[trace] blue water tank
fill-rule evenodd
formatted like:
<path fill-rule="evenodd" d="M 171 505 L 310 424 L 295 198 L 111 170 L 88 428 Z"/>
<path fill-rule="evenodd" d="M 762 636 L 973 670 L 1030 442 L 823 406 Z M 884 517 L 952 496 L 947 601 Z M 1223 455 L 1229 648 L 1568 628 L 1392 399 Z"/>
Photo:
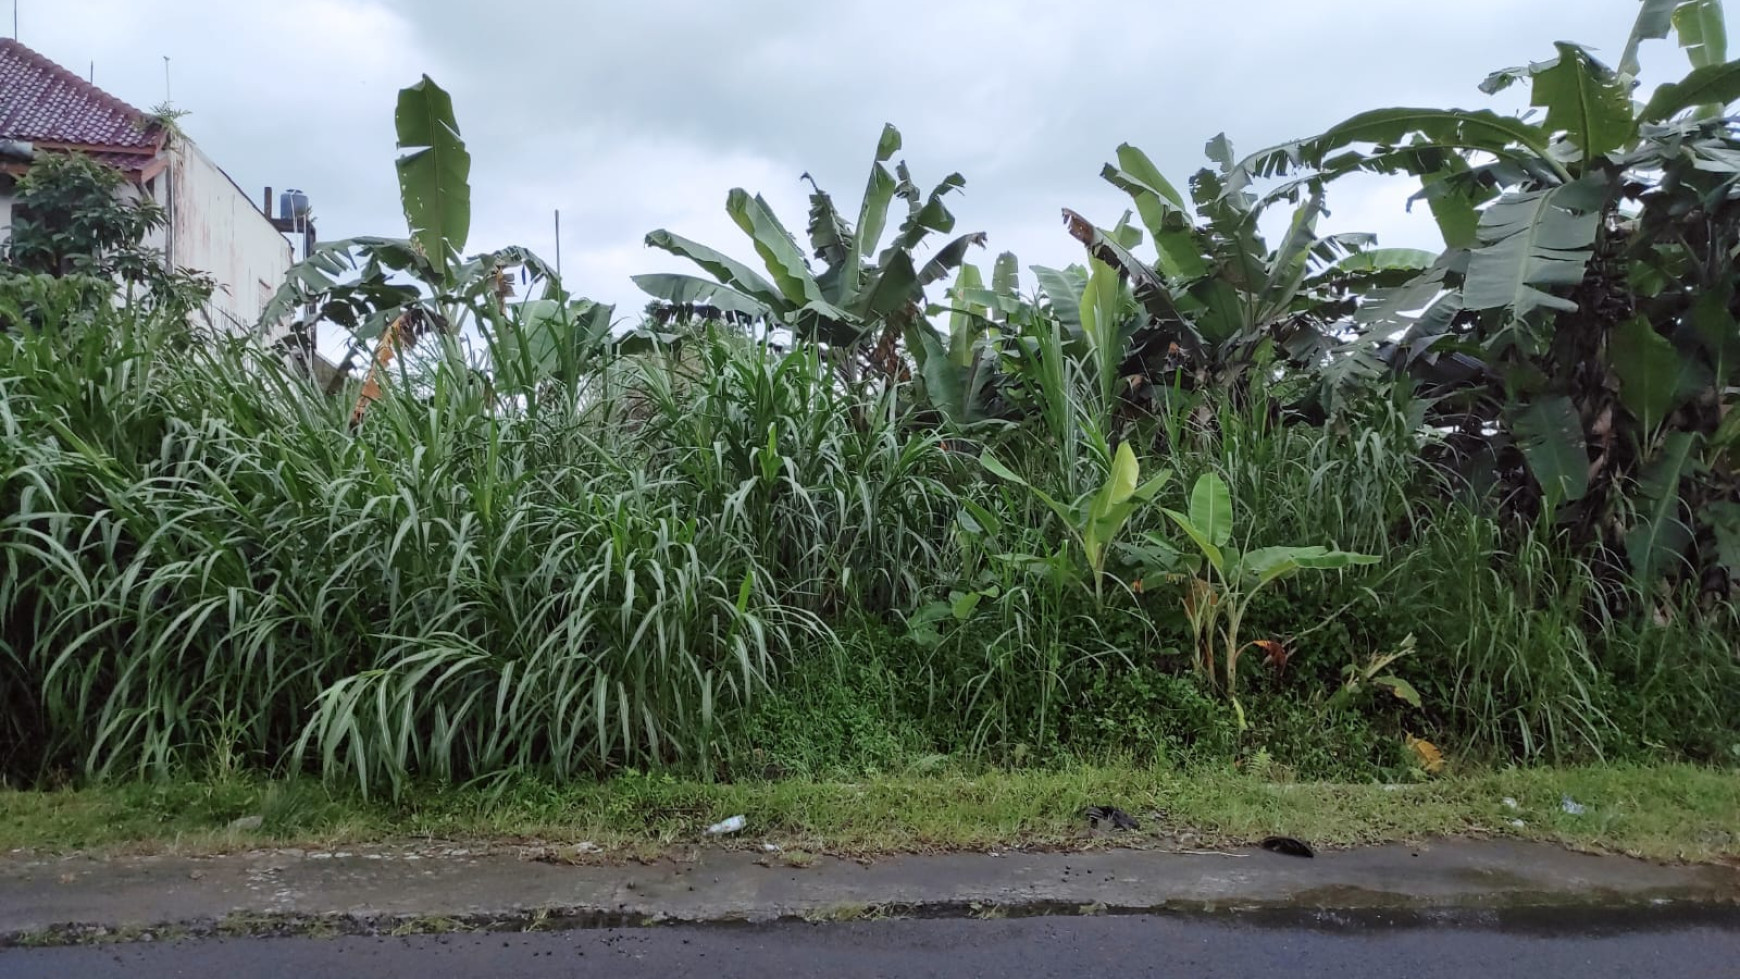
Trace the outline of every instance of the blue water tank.
<path fill-rule="evenodd" d="M 283 192 L 280 196 L 280 217 L 284 220 L 289 220 L 306 218 L 310 211 L 309 197 L 299 190 L 291 189 Z"/>

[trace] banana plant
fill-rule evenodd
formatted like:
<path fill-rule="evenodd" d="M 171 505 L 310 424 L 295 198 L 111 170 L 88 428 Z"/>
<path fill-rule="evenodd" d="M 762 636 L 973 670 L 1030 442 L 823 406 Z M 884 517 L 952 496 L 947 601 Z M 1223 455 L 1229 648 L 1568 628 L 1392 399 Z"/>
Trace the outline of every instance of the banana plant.
<path fill-rule="evenodd" d="M 1168 480 L 1170 473 L 1164 471 L 1145 482 L 1140 481 L 1140 465 L 1127 441 L 1119 446 L 1103 481 L 1098 488 L 1066 504 L 1034 486 L 987 450 L 980 458 L 982 466 L 995 477 L 1024 488 L 1055 514 L 1064 524 L 1080 551 L 1087 569 L 1096 603 L 1104 605 L 1103 580 L 1108 559 L 1127 522 L 1141 507 L 1151 502 Z"/>
<path fill-rule="evenodd" d="M 1417 709 L 1423 708 L 1423 699 L 1413 684 L 1389 671 L 1393 664 L 1412 655 L 1416 649 L 1416 638 L 1410 633 L 1393 652 L 1372 652 L 1363 663 L 1356 660 L 1343 667 L 1343 684 L 1329 699 L 1327 705 L 1331 710 L 1344 708 L 1369 688 L 1386 690 L 1397 699 Z M 1429 757 L 1422 751 L 1422 758 L 1430 762 Z"/>
<path fill-rule="evenodd" d="M 1114 270 L 1090 257 L 1088 267 L 1031 267 L 1040 287 L 1033 301 L 1019 295 L 1017 256 L 1006 252 L 998 258 L 988 287 L 976 266 L 964 264 L 945 304 L 928 308 L 928 316 L 946 316 L 947 332 L 938 334 L 927 322 L 914 323 L 908 330 L 908 345 L 919 368 L 920 394 L 959 430 L 984 425 L 1006 425 L 1024 409 L 1037 409 L 1059 440 L 1076 442 L 1075 425 L 1062 423 L 1060 416 L 1078 410 L 1081 395 L 1105 446 L 1100 455 L 1111 458 L 1109 418 L 1119 402 L 1130 341 L 1140 321 L 1133 295 Z M 1131 247 L 1140 241 L 1142 232 L 1128 225 L 1129 214 L 1109 233 Z"/>
<path fill-rule="evenodd" d="M 1317 228 L 1326 208 L 1320 189 L 1295 209 L 1281 243 L 1271 248 L 1257 228 L 1265 202 L 1248 190 L 1235 165 L 1232 145 L 1223 134 L 1205 147 L 1213 165 L 1194 174 L 1188 200 L 1139 149 L 1126 143 L 1117 149 L 1117 163 L 1105 165 L 1101 177 L 1130 196 L 1154 246 L 1152 262 L 1136 257 L 1131 237 L 1121 229 L 1101 230 L 1075 211 L 1063 211 L 1068 232 L 1088 250 L 1094 263 L 1115 271 L 1129 286 L 1146 317 L 1131 334 L 1119 374 L 1142 378 L 1148 391 L 1219 389 L 1240 393 L 1262 373 L 1262 366 L 1283 358 L 1307 366 L 1317 365 L 1333 345 L 1336 326 L 1353 311 L 1360 292 L 1398 283 L 1430 265 L 1435 255 L 1407 249 L 1376 249 L 1370 235 L 1320 235 Z"/>
<path fill-rule="evenodd" d="M 920 397 L 958 432 L 1010 424 L 1000 414 L 998 383 L 1000 352 L 1008 336 L 1009 317 L 1021 314 L 1025 307 L 1018 293 L 1018 266 L 1015 254 L 1005 252 L 997 258 L 989 285 L 976 265 L 962 262 L 944 305 L 928 307 L 926 319 L 914 319 L 907 327 L 907 345 L 917 365 Z M 946 316 L 947 332 L 940 334 L 929 325 L 929 316 Z"/>
<path fill-rule="evenodd" d="M 1740 385 L 1740 281 L 1732 257 L 1740 252 L 1740 140 L 1725 112 L 1740 96 L 1740 62 L 1729 61 L 1721 0 L 1645 0 L 1616 67 L 1608 67 L 1582 46 L 1561 42 L 1553 59 L 1493 73 L 1481 86 L 1488 94 L 1526 84 L 1538 119 L 1456 109 L 1392 108 L 1362 113 L 1315 137 L 1264 151 L 1236 166 L 1227 188 L 1247 188 L 1259 179 L 1284 178 L 1269 198 L 1315 194 L 1343 175 L 1365 172 L 1415 175 L 1447 246 L 1430 268 L 1365 304 L 1349 325 L 1360 336 L 1332 356 L 1347 370 L 1408 376 L 1433 406 L 1428 422 L 1449 433 L 1444 460 L 1468 485 L 1497 485 L 1508 501 L 1557 521 L 1581 542 L 1607 550 L 1644 587 L 1665 577 L 1740 580 L 1740 556 L 1720 543 L 1735 536 L 1719 504 L 1740 494 L 1731 458 Z M 1691 69 L 1644 102 L 1636 100 L 1644 43 L 1676 35 Z"/>
<path fill-rule="evenodd" d="M 660 302 L 678 306 L 703 305 L 788 328 L 802 341 L 824 345 L 848 357 L 873 344 L 880 348 L 885 363 L 894 343 L 923 316 L 925 289 L 961 265 L 971 247 L 984 245 L 984 233 L 957 235 L 921 264 L 916 250 L 933 233 L 952 233 L 955 223 L 944 198 L 966 185 L 961 174 L 950 174 L 925 197 L 914 183 L 904 161 L 888 166 L 903 144 L 897 128 L 886 124 L 875 150 L 870 173 L 855 225 L 842 216 L 830 196 L 811 180 L 808 237 L 819 272 L 763 198 L 740 188 L 728 192 L 726 211 L 750 239 L 767 275 L 716 250 L 661 229 L 647 234 L 646 244 L 690 260 L 712 278 L 665 273 L 634 276 L 636 285 Z M 907 202 L 907 213 L 886 248 L 881 245 L 895 198 Z"/>
<path fill-rule="evenodd" d="M 1234 515 L 1229 487 L 1216 473 L 1205 473 L 1196 481 L 1190 495 L 1187 513 L 1163 507 L 1163 512 L 1195 546 L 1202 560 L 1197 574 L 1189 578 L 1183 604 L 1197 644 L 1196 666 L 1198 673 L 1225 692 L 1234 704 L 1242 731 L 1246 717 L 1237 696 L 1238 666 L 1244 651 L 1259 644 L 1242 640 L 1241 629 L 1253 599 L 1270 585 L 1305 570 L 1335 570 L 1378 563 L 1379 557 L 1320 546 L 1266 546 L 1241 552 L 1233 546 Z M 1154 546 L 1169 546 L 1157 535 L 1151 535 Z"/>
<path fill-rule="evenodd" d="M 572 359 L 575 337 L 599 338 L 599 322 L 608 326 L 611 308 L 572 297 L 564 291 L 553 267 L 529 250 L 517 246 L 464 256 L 471 220 L 470 155 L 458 128 L 450 95 L 427 76 L 398 93 L 395 121 L 399 154 L 395 162 L 407 237 L 362 236 L 319 244 L 293 268 L 262 314 L 262 326 L 297 318 L 294 330 L 307 334 L 321 321 L 340 325 L 359 343 L 380 339 L 375 361 L 382 364 L 400 346 L 431 332 L 450 337 L 469 326 L 494 348 L 499 342 L 498 384 L 526 371 L 525 382 L 509 388 L 530 387 L 539 377 L 561 372 L 565 358 Z M 507 302 L 518 284 L 542 289 L 535 305 L 521 309 Z"/>

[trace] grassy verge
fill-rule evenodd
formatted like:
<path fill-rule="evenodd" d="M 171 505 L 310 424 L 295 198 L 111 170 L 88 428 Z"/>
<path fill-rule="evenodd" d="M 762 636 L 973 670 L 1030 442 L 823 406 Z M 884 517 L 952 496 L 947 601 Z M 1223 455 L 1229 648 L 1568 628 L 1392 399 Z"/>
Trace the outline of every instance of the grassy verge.
<path fill-rule="evenodd" d="M 1087 804 L 1116 804 L 1142 819 L 1142 832 L 1116 836 L 1116 843 L 1190 848 L 1246 843 L 1273 833 L 1292 834 L 1329 847 L 1451 836 L 1500 836 L 1553 842 L 1656 859 L 1733 862 L 1740 859 L 1740 773 L 1679 766 L 1506 770 L 1398 786 L 1275 782 L 1247 773 L 1106 767 L 952 775 L 885 776 L 851 783 L 796 781 L 710 785 L 647 775 L 579 785 L 520 780 L 484 789 L 424 788 L 393 802 L 365 800 L 309 782 L 168 782 L 45 792 L 0 792 L 0 851 L 215 852 L 258 846 L 327 846 L 424 839 L 595 843 L 608 852 L 639 854 L 700 839 L 705 826 L 730 815 L 745 814 L 749 828 L 733 842 L 779 841 L 789 847 L 844 854 L 1095 845 L 1079 813 Z M 261 816 L 259 829 L 234 829 L 233 820 Z M 1581 815 L 1564 811 L 1565 796 L 1584 807 Z"/>

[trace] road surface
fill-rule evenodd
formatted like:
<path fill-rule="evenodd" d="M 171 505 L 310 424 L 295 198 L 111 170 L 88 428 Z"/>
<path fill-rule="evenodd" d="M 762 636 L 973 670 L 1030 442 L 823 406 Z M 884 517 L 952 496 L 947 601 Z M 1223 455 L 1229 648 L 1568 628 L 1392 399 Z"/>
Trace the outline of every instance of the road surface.
<path fill-rule="evenodd" d="M 1303 979 L 1310 977 L 1613 979 L 1664 976 L 1680 979 L 1733 979 L 1740 974 L 1740 908 L 1723 911 L 1608 914 L 1561 912 L 1537 917 L 1461 915 L 1454 920 L 1396 922 L 1381 915 L 1291 914 L 1210 918 L 1122 916 L 965 920 L 889 920 L 823 924 L 693 927 L 389 938 L 286 938 L 232 939 L 0 951 L 0 979 L 167 979 L 171 977 L 461 979 L 505 979 L 590 976 L 630 979 L 649 977 L 897 976 L 1136 977 Z"/>

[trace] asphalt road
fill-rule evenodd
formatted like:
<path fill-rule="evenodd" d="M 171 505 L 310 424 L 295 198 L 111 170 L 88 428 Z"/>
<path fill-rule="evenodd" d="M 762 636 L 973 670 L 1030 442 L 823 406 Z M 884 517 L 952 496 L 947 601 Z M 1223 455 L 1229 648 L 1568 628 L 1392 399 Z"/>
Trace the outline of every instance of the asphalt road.
<path fill-rule="evenodd" d="M 373 977 L 413 979 L 606 976 L 616 979 L 639 977 L 905 976 L 1134 977 L 1337 977 L 1596 979 L 1670 976 L 1674 979 L 1735 979 L 1740 969 L 1740 909 L 1720 912 L 1589 916 L 1585 914 L 1399 922 L 1379 916 L 1293 915 L 1270 918 L 1060 917 L 1001 920 L 897 920 L 844 923 L 376 938 L 220 940 L 0 951 L 0 979 L 231 977 L 235 979 Z"/>

